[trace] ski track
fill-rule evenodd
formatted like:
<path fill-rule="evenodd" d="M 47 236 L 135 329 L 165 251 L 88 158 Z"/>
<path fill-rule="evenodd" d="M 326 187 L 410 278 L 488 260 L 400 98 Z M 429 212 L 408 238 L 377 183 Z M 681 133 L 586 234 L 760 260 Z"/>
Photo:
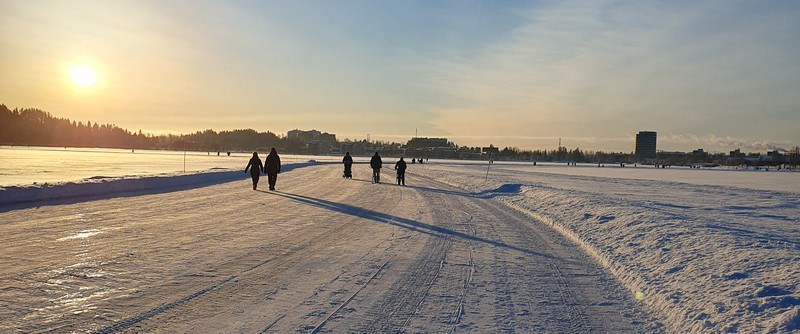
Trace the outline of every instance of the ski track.
<path fill-rule="evenodd" d="M 354 169 L 355 180 L 340 179 L 340 165 L 302 167 L 280 175 L 276 192 L 252 191 L 248 180 L 172 192 L 29 208 L 0 213 L 0 233 L 4 236 L 0 267 L 0 333 L 64 332 L 122 333 L 231 332 L 264 333 L 306 332 L 321 333 L 356 332 L 411 333 L 422 332 L 532 332 L 575 333 L 660 332 L 662 327 L 633 301 L 629 293 L 605 270 L 576 246 L 543 224 L 489 196 L 476 196 L 413 172 L 408 174 L 408 187 L 370 183 L 368 167 Z"/>
<path fill-rule="evenodd" d="M 724 185 L 713 179 L 708 185 L 657 180 L 607 177 L 558 174 L 538 172 L 536 166 L 494 167 L 489 178 L 484 180 L 485 167 L 456 165 L 444 163 L 417 170 L 421 175 L 441 180 L 467 194 L 478 197 L 490 197 L 520 212 L 532 220 L 548 225 L 577 244 L 612 273 L 649 310 L 651 325 L 673 332 L 800 332 L 800 296 L 797 284 L 800 273 L 799 261 L 800 199 L 795 192 L 768 190 L 762 185 L 737 186 L 736 179 Z M 789 189 L 797 180 L 787 179 L 780 189 Z"/>

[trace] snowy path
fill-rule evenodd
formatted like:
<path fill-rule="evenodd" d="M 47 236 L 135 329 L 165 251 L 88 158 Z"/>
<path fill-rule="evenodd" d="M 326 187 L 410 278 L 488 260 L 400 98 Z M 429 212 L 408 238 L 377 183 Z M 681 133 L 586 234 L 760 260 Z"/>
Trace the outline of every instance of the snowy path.
<path fill-rule="evenodd" d="M 352 180 L 341 180 L 339 165 L 304 167 L 280 175 L 277 192 L 252 191 L 247 180 L 182 191 L 0 212 L 1 251 L 0 256 L 0 332 L 231 332 L 254 333 L 317 332 L 563 332 L 578 333 L 659 331 L 616 280 L 564 238 L 493 199 L 491 194 L 476 196 L 419 176 L 409 177 L 409 187 L 366 182 L 369 173 L 359 165 Z"/>
<path fill-rule="evenodd" d="M 732 172 L 693 170 L 656 171 L 652 169 L 564 168 L 557 173 L 530 165 L 495 165 L 486 181 L 486 166 L 443 162 L 426 165 L 417 172 L 476 194 L 497 194 L 496 200 L 518 209 L 533 219 L 544 222 L 568 236 L 608 268 L 672 332 L 800 333 L 800 203 L 800 173 L 771 174 L 776 180 L 762 178 L 763 184 L 752 184 L 747 178 L 768 175 L 742 171 Z M 777 180 L 786 183 L 777 189 L 790 189 L 794 191 L 769 190 L 769 185 Z M 673 181 L 664 181 L 669 175 L 673 175 Z M 567 174 L 572 169 L 579 175 Z"/>

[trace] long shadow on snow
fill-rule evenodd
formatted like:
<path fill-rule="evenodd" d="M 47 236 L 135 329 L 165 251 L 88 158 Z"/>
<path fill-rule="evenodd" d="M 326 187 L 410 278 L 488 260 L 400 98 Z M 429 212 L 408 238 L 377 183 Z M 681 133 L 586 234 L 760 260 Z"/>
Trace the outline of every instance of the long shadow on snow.
<path fill-rule="evenodd" d="M 491 240 L 475 236 L 445 228 L 424 223 L 375 211 L 342 203 L 333 202 L 321 199 L 275 191 L 267 194 L 279 196 L 298 202 L 325 209 L 375 221 L 403 228 L 437 237 L 444 237 L 449 236 L 484 243 L 492 246 L 520 252 L 530 255 L 553 258 L 549 255 Z"/>
<path fill-rule="evenodd" d="M 448 195 L 454 195 L 474 198 L 489 199 L 499 196 L 506 196 L 516 194 L 521 192 L 522 184 L 505 184 L 495 189 L 482 191 L 477 193 L 471 193 L 440 189 L 409 185 L 407 187 L 423 191 Z"/>

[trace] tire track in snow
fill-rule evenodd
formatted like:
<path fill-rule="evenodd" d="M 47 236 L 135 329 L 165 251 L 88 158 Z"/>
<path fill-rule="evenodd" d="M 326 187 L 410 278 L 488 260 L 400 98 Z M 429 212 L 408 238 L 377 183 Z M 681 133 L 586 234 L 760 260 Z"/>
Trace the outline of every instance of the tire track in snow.
<path fill-rule="evenodd" d="M 144 312 L 131 316 L 99 330 L 95 333 L 111 333 L 123 330 L 133 326 L 142 327 L 142 323 L 174 309 L 178 309 L 190 302 L 196 302 L 200 297 L 204 297 L 225 287 L 226 290 L 220 301 L 224 303 L 228 299 L 235 295 L 249 295 L 248 291 L 261 288 L 259 284 L 252 284 L 254 280 L 268 281 L 274 278 L 279 278 L 282 274 L 291 269 L 298 260 L 321 252 L 332 244 L 358 231 L 358 217 L 350 216 L 344 216 L 348 219 L 333 230 L 317 231 L 311 231 L 299 236 L 302 241 L 283 253 L 270 259 L 253 261 L 261 256 L 260 252 L 247 253 L 235 258 L 230 259 L 223 264 L 239 264 L 249 262 L 255 263 L 240 273 L 215 283 L 189 295 L 170 302 L 159 305 Z M 319 188 L 326 189 L 325 194 L 335 193 L 335 189 L 307 183 L 299 189 L 310 189 Z M 384 193 L 370 201 L 377 201 L 377 205 L 388 202 L 384 199 L 390 194 Z M 159 327 L 160 323 L 156 321 L 151 327 Z M 216 299 L 202 303 L 217 303 Z M 298 236 L 285 236 L 297 240 Z M 323 178 L 319 178 L 316 183 L 322 182 Z"/>
<path fill-rule="evenodd" d="M 296 247 L 277 257 L 265 260 L 249 268 L 240 274 L 229 277 L 202 289 L 192 294 L 158 306 L 146 311 L 124 319 L 93 333 L 99 334 L 114 333 L 131 327 L 163 313 L 183 306 L 189 302 L 218 290 L 235 280 L 244 280 L 250 276 L 256 276 L 263 280 L 272 278 L 280 275 L 291 268 L 296 259 L 309 255 L 328 247 L 327 241 L 337 238 L 331 235 L 316 240 L 310 240 L 301 245 Z M 243 294 L 242 289 L 247 287 L 241 287 L 236 291 L 228 292 L 224 298 L 229 297 L 234 294 Z M 343 234 L 346 227 L 342 227 L 332 232 L 336 234 Z M 349 230 L 357 229 L 351 226 Z M 248 287 L 261 288 L 252 285 Z"/>
<path fill-rule="evenodd" d="M 566 316 L 566 319 L 562 319 L 562 323 L 569 325 L 568 331 L 575 333 L 583 332 L 590 333 L 599 330 L 589 325 L 585 312 L 579 306 L 581 302 L 570 289 L 576 283 L 569 280 L 561 268 L 565 265 L 565 260 L 568 256 L 552 246 L 553 242 L 543 237 L 539 232 L 520 223 L 529 217 L 516 216 L 514 211 L 509 212 L 509 209 L 504 207 L 498 207 L 497 203 L 487 202 L 485 208 L 502 221 L 506 222 L 512 226 L 514 230 L 528 233 L 520 233 L 518 236 L 523 238 L 526 243 L 547 249 L 546 253 L 556 255 L 557 260 L 550 258 L 545 258 L 541 259 L 550 269 L 550 277 L 557 290 L 560 313 Z"/>
<path fill-rule="evenodd" d="M 607 310 L 619 307 L 633 307 L 621 301 L 627 294 L 613 279 L 577 247 L 544 226 L 546 233 L 535 228 L 536 221 L 530 217 L 521 213 L 494 199 L 486 199 L 463 193 L 454 199 L 461 204 L 454 204 L 456 208 L 471 212 L 476 216 L 475 226 L 479 228 L 482 238 L 533 250 L 533 253 L 544 253 L 552 256 L 534 257 L 517 254 L 508 251 L 515 248 L 496 249 L 492 253 L 498 256 L 491 267 L 484 268 L 481 275 L 485 278 L 487 270 L 497 270 L 494 275 L 502 293 L 498 297 L 501 303 L 508 302 L 504 317 L 495 320 L 509 319 L 513 325 L 502 329 L 510 331 L 521 330 L 571 332 L 586 333 L 608 331 L 632 332 L 636 330 L 622 308 L 615 312 Z M 454 194 L 458 194 L 457 189 L 434 180 L 428 180 L 433 184 Z M 530 301 L 543 293 L 548 303 L 543 305 L 529 305 Z M 533 318 L 536 311 L 556 317 L 550 321 Z M 539 279 L 546 279 L 541 282 L 553 287 L 553 291 L 548 292 L 537 287 Z M 497 323 L 498 329 L 503 328 L 504 323 Z M 602 294 L 622 293 L 603 297 Z M 465 307 L 470 306 L 468 301 Z"/>
<path fill-rule="evenodd" d="M 414 314 L 424 300 L 431 286 L 438 276 L 446 256 L 446 251 L 450 243 L 446 235 L 429 237 L 419 256 L 410 264 L 410 270 L 404 273 L 381 298 L 379 303 L 369 310 L 365 322 L 358 327 L 355 332 L 379 332 L 384 333 L 395 332 L 401 332 L 403 327 L 407 325 L 409 320 Z M 431 203 L 426 199 L 427 207 L 432 208 Z"/>
<path fill-rule="evenodd" d="M 373 281 L 378 274 L 382 272 L 389 262 L 390 261 L 385 261 L 375 272 L 370 278 L 345 301 L 329 315 L 313 329 L 311 333 L 314 334 L 319 333 L 320 331 L 327 322 L 340 311 L 356 297 L 356 295 L 369 285 L 369 283 Z"/>
<path fill-rule="evenodd" d="M 391 332 L 438 331 L 445 332 L 453 327 L 451 314 L 460 307 L 457 297 L 445 302 L 438 295 L 434 304 L 443 303 L 448 305 L 438 305 L 433 308 L 443 307 L 446 313 L 434 314 L 427 305 L 433 288 L 440 285 L 446 288 L 457 282 L 463 282 L 459 290 L 464 295 L 475 267 L 470 268 L 463 280 L 442 280 L 442 275 L 449 267 L 447 259 L 455 238 L 443 231 L 450 230 L 460 236 L 468 235 L 468 231 L 458 232 L 454 229 L 472 223 L 472 217 L 469 213 L 452 206 L 450 200 L 442 193 L 420 191 L 409 187 L 406 191 L 413 189 L 424 201 L 422 207 L 431 211 L 433 221 L 431 225 L 442 228 L 443 234 L 436 234 L 426 238 L 426 244 L 415 259 L 407 266 L 409 270 L 404 273 L 380 299 L 382 302 L 375 306 L 367 318 L 367 323 L 356 329 L 357 332 Z M 410 327 L 419 314 L 423 316 L 418 326 Z M 476 241 L 467 239 L 461 240 L 457 241 L 471 244 Z M 455 213 L 461 213 L 463 221 Z"/>
<path fill-rule="evenodd" d="M 389 255 L 389 259 L 385 260 L 382 264 L 349 298 L 344 301 L 332 312 L 316 326 L 313 328 L 312 333 L 317 333 L 323 330 L 324 326 L 326 325 L 336 316 L 363 290 L 380 274 L 391 264 L 393 256 Z M 378 203 L 393 203 L 384 213 L 391 214 L 403 201 L 402 192 L 395 188 L 378 188 L 383 190 L 380 195 Z M 391 240 L 384 240 L 356 260 L 353 265 L 363 262 L 369 262 L 369 257 L 375 249 L 388 241 L 391 245 Z M 385 199 L 391 195 L 394 195 L 398 198 L 389 202 Z M 332 281 L 325 285 L 326 286 L 339 280 L 341 274 Z M 382 250 L 385 252 L 392 250 L 390 245 Z M 373 255 L 372 260 L 383 258 L 378 255 Z M 372 184 L 371 187 L 381 187 L 381 185 Z M 325 289 L 323 286 L 317 289 Z M 372 208 L 373 211 L 378 208 Z"/>

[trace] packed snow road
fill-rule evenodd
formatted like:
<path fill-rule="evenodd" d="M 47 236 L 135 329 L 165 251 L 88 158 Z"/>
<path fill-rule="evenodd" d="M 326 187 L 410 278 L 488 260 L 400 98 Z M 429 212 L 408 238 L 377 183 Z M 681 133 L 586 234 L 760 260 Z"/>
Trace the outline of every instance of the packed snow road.
<path fill-rule="evenodd" d="M 342 179 L 339 165 L 323 165 L 296 169 L 280 175 L 276 192 L 252 191 L 249 179 L 189 190 L 43 206 L 0 213 L 1 252 L 0 257 L 0 332 L 74 332 L 78 333 L 153 332 L 169 333 L 402 332 L 540 332 L 583 333 L 660 331 L 618 283 L 574 245 L 539 223 L 492 199 L 499 193 L 469 194 L 410 172 L 405 187 L 392 185 L 391 170 L 384 169 L 385 184 L 371 184 L 366 166 L 357 165 L 352 180 Z"/>

